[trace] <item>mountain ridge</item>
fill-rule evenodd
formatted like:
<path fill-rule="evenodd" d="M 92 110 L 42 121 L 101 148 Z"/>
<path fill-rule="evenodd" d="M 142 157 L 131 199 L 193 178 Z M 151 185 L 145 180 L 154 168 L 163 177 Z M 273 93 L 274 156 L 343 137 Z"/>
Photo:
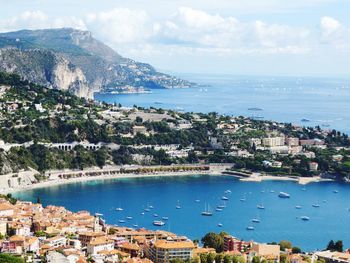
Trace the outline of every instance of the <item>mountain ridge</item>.
<path fill-rule="evenodd" d="M 18 73 L 22 78 L 54 88 L 68 90 L 79 96 L 89 98 L 93 98 L 93 93 L 98 91 L 109 92 L 121 90 L 126 87 L 138 89 L 170 88 L 179 87 L 189 87 L 194 84 L 170 75 L 158 72 L 150 65 L 146 63 L 138 62 L 122 56 L 111 48 L 93 37 L 91 32 L 70 28 L 61 28 L 58 29 L 22 30 L 13 32 L 0 33 L 0 70 L 10 73 Z"/>

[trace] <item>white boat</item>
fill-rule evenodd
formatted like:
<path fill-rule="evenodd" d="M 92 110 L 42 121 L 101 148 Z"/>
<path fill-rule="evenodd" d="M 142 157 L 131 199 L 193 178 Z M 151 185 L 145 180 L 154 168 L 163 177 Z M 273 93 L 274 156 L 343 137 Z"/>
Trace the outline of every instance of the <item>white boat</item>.
<path fill-rule="evenodd" d="M 303 208 L 299 205 L 296 205 L 295 207 L 296 209 L 300 209 Z"/>
<path fill-rule="evenodd" d="M 224 225 L 222 223 L 218 223 L 218 226 L 221 227 Z"/>
<path fill-rule="evenodd" d="M 134 224 L 133 227 L 138 228 L 139 227 L 138 224 Z"/>
<path fill-rule="evenodd" d="M 290 198 L 290 194 L 289 194 L 285 192 L 280 192 L 278 196 L 281 198 Z"/>
<path fill-rule="evenodd" d="M 264 205 L 262 204 L 258 204 L 257 207 L 259 209 L 265 209 Z"/>
<path fill-rule="evenodd" d="M 142 212 L 141 211 L 141 215 L 144 215 L 146 213 Z"/>
<path fill-rule="evenodd" d="M 165 225 L 165 222 L 159 220 L 155 220 L 154 222 L 153 220 L 153 225 L 157 226 L 161 226 Z"/>
<path fill-rule="evenodd" d="M 176 209 L 181 209 L 181 206 L 178 200 L 177 202 Z"/>
<path fill-rule="evenodd" d="M 312 207 L 318 208 L 321 206 L 317 203 L 315 203 L 311 205 L 314 206 Z"/>
<path fill-rule="evenodd" d="M 250 231 L 254 230 L 254 227 L 253 226 L 249 226 L 245 229 Z"/>
<path fill-rule="evenodd" d="M 308 221 L 311 219 L 307 216 L 303 216 L 300 218 L 304 221 Z"/>
<path fill-rule="evenodd" d="M 153 214 L 154 217 L 158 217 L 158 214 Z"/>
<path fill-rule="evenodd" d="M 196 199 L 195 202 L 198 203 L 201 201 L 198 199 Z"/>
<path fill-rule="evenodd" d="M 213 214 L 210 210 L 209 204 L 207 208 L 206 203 L 205 205 L 205 209 L 201 214 L 201 215 L 206 216 L 212 216 Z"/>
<path fill-rule="evenodd" d="M 123 208 L 119 207 L 114 210 L 118 211 L 123 211 Z"/>
<path fill-rule="evenodd" d="M 150 212 L 150 209 L 149 208 L 145 208 L 144 211 L 146 212 Z"/>
<path fill-rule="evenodd" d="M 230 199 L 229 198 L 225 196 L 222 196 L 221 199 L 226 201 Z"/>
<path fill-rule="evenodd" d="M 240 199 L 241 202 L 245 202 L 246 201 L 246 197 L 245 199 L 244 197 Z"/>
<path fill-rule="evenodd" d="M 336 190 L 333 190 L 333 193 L 338 193 L 340 191 Z"/>
<path fill-rule="evenodd" d="M 170 218 L 166 217 L 162 217 L 163 220 L 168 220 Z"/>
<path fill-rule="evenodd" d="M 231 190 L 226 190 L 225 193 L 227 194 L 231 194 L 232 193 Z"/>
<path fill-rule="evenodd" d="M 151 205 L 147 206 L 150 208 L 148 209 L 152 209 L 155 208 Z"/>
<path fill-rule="evenodd" d="M 226 208 L 226 204 L 224 200 L 223 203 L 217 206 L 217 208 L 223 209 Z"/>
<path fill-rule="evenodd" d="M 119 219 L 121 220 L 118 220 L 119 223 L 125 223 L 125 220 Z"/>
<path fill-rule="evenodd" d="M 270 193 L 274 193 L 275 191 L 274 190 L 270 190 Z"/>
<path fill-rule="evenodd" d="M 221 212 L 219 211 L 223 211 L 223 209 L 218 207 L 214 210 Z"/>
<path fill-rule="evenodd" d="M 260 223 L 260 219 L 256 218 L 255 218 L 251 220 L 253 223 Z"/>
<path fill-rule="evenodd" d="M 127 216 L 126 219 L 130 220 L 134 219 L 130 216 Z"/>

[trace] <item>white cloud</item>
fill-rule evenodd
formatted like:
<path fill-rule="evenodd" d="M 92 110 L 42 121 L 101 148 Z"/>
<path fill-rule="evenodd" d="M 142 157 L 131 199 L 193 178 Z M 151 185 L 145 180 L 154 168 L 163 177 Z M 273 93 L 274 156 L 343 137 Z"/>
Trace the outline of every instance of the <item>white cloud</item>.
<path fill-rule="evenodd" d="M 107 43 L 126 56 L 135 56 L 136 58 L 149 57 L 155 54 L 175 55 L 180 54 L 215 54 L 225 56 L 237 54 L 302 54 L 318 48 L 319 43 L 330 45 L 340 49 L 348 48 L 350 41 L 350 30 L 336 19 L 328 16 L 322 17 L 320 21 L 320 28 L 321 34 L 317 36 L 317 28 L 298 27 L 280 23 L 270 23 L 259 20 L 242 21 L 233 16 L 225 16 L 188 7 L 180 7 L 173 14 L 160 19 L 151 17 L 146 11 L 126 8 L 116 8 L 102 12 L 94 12 L 78 17 L 73 16 L 59 17 L 52 17 L 39 10 L 26 11 L 12 18 L 0 20 L 0 31 L 11 31 L 25 28 L 28 29 L 70 27 L 92 31 L 96 37 Z"/>
<path fill-rule="evenodd" d="M 133 44 L 147 39 L 150 34 L 152 34 L 153 29 L 146 12 L 138 10 L 131 10 L 127 8 L 116 8 L 109 11 L 88 14 L 85 19 L 86 24 L 89 30 L 93 32 L 98 36 L 111 43 L 115 45 L 126 44 Z"/>
<path fill-rule="evenodd" d="M 69 17 L 51 18 L 45 13 L 39 10 L 28 10 L 20 14 L 9 19 L 0 20 L 0 32 L 4 32 L 17 30 L 22 29 L 41 29 L 48 28 L 69 27 L 73 27 L 79 29 L 86 29 L 86 27 L 83 20 L 75 17 Z"/>
<path fill-rule="evenodd" d="M 350 28 L 344 26 L 341 22 L 336 19 L 332 17 L 327 16 L 323 16 L 325 17 L 322 17 L 320 22 L 321 34 L 321 41 L 323 44 L 327 44 L 332 46 L 338 49 L 350 49 Z"/>
<path fill-rule="evenodd" d="M 232 16 L 224 17 L 217 14 L 213 15 L 199 10 L 195 10 L 191 8 L 184 7 L 179 9 L 170 19 L 158 25 L 157 40 L 164 44 L 185 46 L 207 50 L 211 48 L 216 51 L 223 50 L 225 54 L 229 51 L 233 53 L 295 53 L 305 52 L 308 50 L 309 30 L 302 28 L 292 27 L 285 25 L 265 23 L 261 21 L 243 22 Z"/>

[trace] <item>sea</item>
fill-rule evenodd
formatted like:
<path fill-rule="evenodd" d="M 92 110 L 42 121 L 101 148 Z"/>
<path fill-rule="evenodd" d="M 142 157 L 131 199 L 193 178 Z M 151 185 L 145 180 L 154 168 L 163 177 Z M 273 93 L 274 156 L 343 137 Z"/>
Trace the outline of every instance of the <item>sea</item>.
<path fill-rule="evenodd" d="M 44 205 L 50 204 L 63 206 L 73 211 L 87 210 L 93 213 L 101 213 L 109 224 L 132 227 L 144 227 L 148 229 L 161 229 L 183 235 L 193 239 L 200 239 L 207 233 L 211 231 L 217 232 L 224 231 L 244 240 L 254 240 L 260 242 L 278 242 L 282 240 L 288 240 L 305 251 L 311 251 L 325 248 L 330 240 L 343 240 L 345 247 L 350 247 L 350 185 L 333 182 L 312 183 L 305 186 L 289 181 L 242 182 L 232 177 L 222 176 L 197 175 L 199 176 L 142 178 L 136 179 L 118 179 L 69 184 L 39 189 L 23 191 L 14 195 L 19 198 L 35 202 L 39 196 Z M 167 217 L 166 224 L 161 227 L 153 226 L 153 220 L 162 220 L 162 217 Z M 281 198 L 277 195 L 282 191 L 290 194 L 290 198 Z M 211 211 L 213 216 L 201 216 L 202 211 Z M 218 205 L 227 206 L 221 211 L 215 211 Z M 251 219 L 258 219 L 261 223 L 253 223 Z M 301 220 L 303 216 L 309 217 L 308 221 Z M 247 230 L 248 226 L 253 226 L 255 230 Z M 258 205 L 262 205 L 265 209 L 258 209 Z M 227 201 L 222 200 L 223 196 L 228 197 Z M 124 211 L 115 211 L 121 207 Z M 177 210 L 176 206 L 182 207 Z M 126 221 L 121 224 L 120 220 Z M 295 208 L 300 205 L 300 209 Z"/>
<path fill-rule="evenodd" d="M 183 89 L 156 89 L 146 94 L 107 94 L 95 93 L 96 100 L 112 103 L 119 103 L 126 107 L 139 106 L 171 109 L 180 111 L 203 112 L 215 112 L 226 115 L 252 117 L 256 119 L 284 122 L 305 126 L 319 126 L 324 129 L 335 129 L 350 135 L 350 78 L 341 78 L 283 77 L 270 77 L 223 75 L 186 74 L 179 76 L 200 85 L 199 87 Z"/>
<path fill-rule="evenodd" d="M 84 182 L 31 190 L 14 194 L 19 198 L 36 201 L 39 196 L 43 204 L 61 205 L 73 211 L 87 210 L 93 213 L 102 213 L 106 223 L 132 227 L 135 225 L 151 229 L 164 229 L 194 239 L 200 239 L 209 231 L 225 231 L 239 238 L 264 242 L 287 240 L 307 251 L 325 248 L 329 240 L 343 240 L 345 247 L 350 247 L 350 185 L 333 182 L 314 183 L 304 186 L 284 181 L 242 182 L 231 177 L 198 175 L 185 177 L 162 177 L 135 179 L 125 179 Z M 95 99 L 111 103 L 119 103 L 126 107 L 139 106 L 173 109 L 180 111 L 205 112 L 217 112 L 221 114 L 233 116 L 245 116 L 263 120 L 272 120 L 306 126 L 320 126 L 325 129 L 335 129 L 350 134 L 350 79 L 291 77 L 261 77 L 222 75 L 191 74 L 179 76 L 201 85 L 187 89 L 157 89 L 148 94 L 95 94 Z M 156 227 L 152 224 L 154 220 L 161 220 L 162 217 L 169 217 L 164 227 Z M 280 191 L 289 193 L 291 197 L 283 200 L 277 196 Z M 201 211 L 212 210 L 213 216 L 202 216 Z M 226 205 L 222 211 L 216 211 L 217 205 Z M 229 199 L 224 203 L 221 199 L 224 195 Z M 258 219 L 261 223 L 253 223 L 251 219 Z M 123 208 L 121 212 L 116 211 L 117 206 Z M 266 209 L 258 209 L 257 205 L 262 205 Z M 302 220 L 303 215 L 310 220 Z M 246 230 L 253 225 L 254 230 Z M 178 204 L 182 209 L 175 209 Z"/>

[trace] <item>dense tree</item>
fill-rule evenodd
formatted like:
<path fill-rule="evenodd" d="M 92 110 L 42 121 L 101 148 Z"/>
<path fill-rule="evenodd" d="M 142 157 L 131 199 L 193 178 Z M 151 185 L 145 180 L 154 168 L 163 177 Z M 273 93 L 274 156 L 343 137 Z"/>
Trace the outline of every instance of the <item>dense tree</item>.
<path fill-rule="evenodd" d="M 4 253 L 0 253 L 0 263 L 24 263 L 24 259 L 20 257 Z"/>
<path fill-rule="evenodd" d="M 213 232 L 209 232 L 201 240 L 205 247 L 210 247 L 215 249 L 217 253 L 219 253 L 223 251 L 224 237 L 226 234 L 225 232 L 222 232 L 218 234 Z"/>
<path fill-rule="evenodd" d="M 285 249 L 290 249 L 292 248 L 292 244 L 291 242 L 286 240 L 282 240 L 281 242 L 280 240 L 279 246 L 280 244 L 280 249 L 283 251 L 287 250 Z"/>
<path fill-rule="evenodd" d="M 300 248 L 298 247 L 292 247 L 292 253 L 297 254 L 297 253 L 301 253 L 302 252 Z"/>

